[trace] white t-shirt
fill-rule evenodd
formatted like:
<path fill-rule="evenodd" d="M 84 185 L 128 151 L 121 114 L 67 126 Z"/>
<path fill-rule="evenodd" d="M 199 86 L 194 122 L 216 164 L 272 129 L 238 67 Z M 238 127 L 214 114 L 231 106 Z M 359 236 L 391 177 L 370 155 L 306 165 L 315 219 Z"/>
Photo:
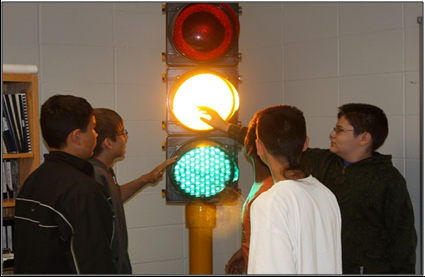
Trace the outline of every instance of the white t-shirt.
<path fill-rule="evenodd" d="M 278 182 L 270 189 L 259 196 L 253 203 L 251 209 L 251 240 L 249 253 L 248 274 L 342 274 L 341 237 L 341 216 L 337 201 L 333 193 L 315 178 L 311 176 L 297 180 L 287 180 Z"/>

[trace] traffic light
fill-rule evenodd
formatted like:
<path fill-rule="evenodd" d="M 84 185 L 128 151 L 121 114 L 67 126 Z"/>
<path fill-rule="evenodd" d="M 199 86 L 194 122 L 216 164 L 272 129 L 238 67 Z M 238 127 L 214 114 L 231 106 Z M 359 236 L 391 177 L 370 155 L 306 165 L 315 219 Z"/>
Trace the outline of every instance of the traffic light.
<path fill-rule="evenodd" d="M 166 191 L 166 202 L 186 203 L 198 201 L 213 203 L 227 203 L 237 201 L 239 171 L 237 163 L 238 157 L 238 145 L 234 140 L 229 138 L 222 132 L 214 129 L 199 118 L 203 115 L 199 110 L 198 106 L 207 106 L 217 111 L 227 122 L 238 123 L 239 96 L 237 91 L 239 80 L 238 67 L 239 57 L 238 48 L 239 24 L 239 3 L 182 3 L 170 2 L 165 5 L 166 19 L 166 51 L 164 55 L 167 64 L 166 77 L 166 113 L 165 128 L 167 133 L 166 144 L 166 158 L 178 155 L 179 160 L 167 168 Z"/>

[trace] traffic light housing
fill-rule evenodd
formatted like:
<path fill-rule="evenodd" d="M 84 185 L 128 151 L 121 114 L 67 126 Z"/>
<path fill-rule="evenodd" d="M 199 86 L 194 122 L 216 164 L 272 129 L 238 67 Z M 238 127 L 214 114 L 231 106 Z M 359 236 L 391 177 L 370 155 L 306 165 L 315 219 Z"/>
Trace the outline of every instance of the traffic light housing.
<path fill-rule="evenodd" d="M 171 136 L 167 136 L 167 158 L 178 155 L 179 159 L 176 163 L 167 168 L 166 196 L 167 202 L 175 202 L 186 203 L 196 201 L 218 203 L 227 203 L 237 201 L 237 181 L 239 177 L 239 171 L 237 164 L 238 147 L 232 139 L 224 137 L 203 137 L 197 136 L 193 137 Z"/>
<path fill-rule="evenodd" d="M 237 165 L 238 157 L 238 143 L 222 132 L 199 120 L 202 115 L 197 106 L 207 106 L 217 111 L 224 120 L 234 123 L 238 123 L 239 96 L 237 91 L 239 80 L 238 67 L 239 58 L 238 47 L 239 23 L 238 19 L 239 7 L 237 3 L 180 3 L 172 2 L 166 4 L 166 52 L 164 56 L 167 64 L 165 81 L 167 92 L 165 129 L 167 133 L 166 144 L 166 158 L 178 156 L 179 160 L 167 168 L 166 189 L 166 200 L 170 203 L 186 203 L 198 201 L 213 203 L 232 203 L 237 201 L 239 170 Z"/>
<path fill-rule="evenodd" d="M 237 66 L 239 61 L 238 44 L 238 38 L 240 29 L 238 17 L 239 13 L 239 8 L 238 3 L 185 3 L 171 2 L 166 4 L 166 61 L 168 66 L 192 66 L 199 67 L 200 65 L 221 66 Z"/>

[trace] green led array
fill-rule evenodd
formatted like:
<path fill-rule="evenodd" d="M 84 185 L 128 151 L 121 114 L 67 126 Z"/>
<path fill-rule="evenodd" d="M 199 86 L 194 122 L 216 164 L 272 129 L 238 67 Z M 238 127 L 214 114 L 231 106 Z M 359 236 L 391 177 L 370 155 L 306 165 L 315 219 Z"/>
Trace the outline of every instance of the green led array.
<path fill-rule="evenodd" d="M 178 187 L 187 194 L 196 197 L 210 197 L 215 195 L 224 190 L 227 184 L 237 180 L 239 174 L 238 170 L 234 165 L 229 155 L 219 148 L 212 146 L 207 147 L 200 147 L 189 151 L 181 157 L 174 167 L 174 179 L 176 182 Z"/>

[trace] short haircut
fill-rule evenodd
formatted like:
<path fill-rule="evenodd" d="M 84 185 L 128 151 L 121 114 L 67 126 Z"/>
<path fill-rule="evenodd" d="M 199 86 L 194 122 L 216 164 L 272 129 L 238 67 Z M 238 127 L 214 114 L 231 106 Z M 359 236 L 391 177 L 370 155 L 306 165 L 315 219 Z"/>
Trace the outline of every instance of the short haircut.
<path fill-rule="evenodd" d="M 383 145 L 388 135 L 389 130 L 387 118 L 383 110 L 376 106 L 368 104 L 356 103 L 348 103 L 350 104 L 345 104 L 339 107 L 338 118 L 339 119 L 343 116 L 347 119 L 354 128 L 354 135 L 358 135 L 367 132 L 371 134 L 372 140 L 372 151 L 374 151 Z"/>
<path fill-rule="evenodd" d="M 253 118 L 250 122 L 248 128 L 246 136 L 245 135 L 244 145 L 246 153 L 250 156 L 258 156 L 257 152 L 256 143 L 257 136 L 256 133 L 257 117 L 257 113 L 256 113 Z"/>
<path fill-rule="evenodd" d="M 305 168 L 301 165 L 300 160 L 307 134 L 306 127 L 306 122 L 302 111 L 293 106 L 285 105 L 277 105 L 275 106 L 269 107 L 257 112 L 257 134 L 259 138 L 263 143 L 269 153 L 278 160 L 288 163 L 288 165 L 284 170 L 291 170 L 300 171 L 306 174 Z"/>
<path fill-rule="evenodd" d="M 79 129 L 85 133 L 93 115 L 93 107 L 83 98 L 70 95 L 53 95 L 41 106 L 40 119 L 40 125 L 43 137 L 49 147 L 59 149 L 64 148 L 67 144 L 67 137 L 72 131 Z"/>
<path fill-rule="evenodd" d="M 96 146 L 94 150 L 94 156 L 99 155 L 103 150 L 102 144 L 105 139 L 109 137 L 112 141 L 116 141 L 116 137 L 123 125 L 123 121 L 121 117 L 118 113 L 113 110 L 105 108 L 95 108 L 94 113 L 96 121 L 96 125 L 95 130 L 98 134 Z"/>

